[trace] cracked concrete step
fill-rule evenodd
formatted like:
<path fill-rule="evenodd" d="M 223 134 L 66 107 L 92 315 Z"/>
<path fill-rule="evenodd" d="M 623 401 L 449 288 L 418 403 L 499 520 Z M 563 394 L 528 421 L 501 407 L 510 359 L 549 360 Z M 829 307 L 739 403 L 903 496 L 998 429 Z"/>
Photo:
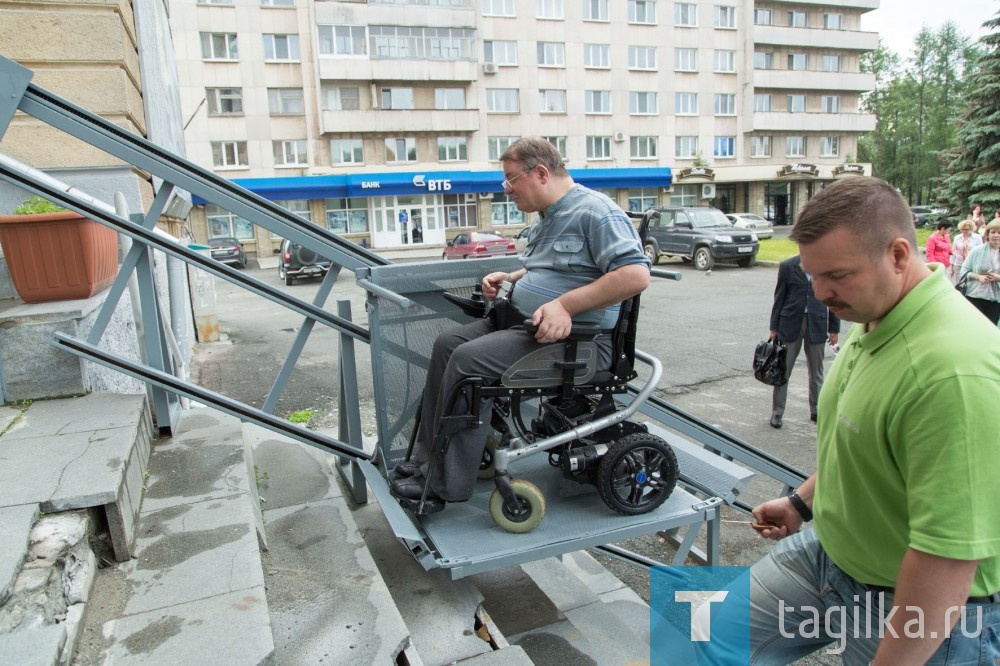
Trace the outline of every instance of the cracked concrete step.
<path fill-rule="evenodd" d="M 409 632 L 343 498 L 333 467 L 335 457 L 253 425 L 243 424 L 244 439 L 252 449 L 270 548 L 264 557 L 265 577 L 275 650 L 268 663 L 274 666 L 298 666 L 302 664 L 384 664 L 405 663 L 415 666 L 421 663 L 410 641 Z"/>
<path fill-rule="evenodd" d="M 0 507 L 35 504 L 47 513 L 99 507 L 105 512 L 116 560 L 122 561 L 129 558 L 134 545 L 135 528 L 152 438 L 152 422 L 145 396 L 104 393 L 94 393 L 81 397 L 34 402 L 0 438 Z"/>
<path fill-rule="evenodd" d="M 101 622 L 99 655 L 84 655 L 87 663 L 144 664 L 209 663 L 261 664 L 272 653 L 273 645 L 261 561 L 257 497 L 251 462 L 246 453 L 239 420 L 205 408 L 183 412 L 177 434 L 154 447 L 134 559 L 118 566 L 121 599 L 107 607 L 109 617 L 95 617 L 94 621 Z"/>

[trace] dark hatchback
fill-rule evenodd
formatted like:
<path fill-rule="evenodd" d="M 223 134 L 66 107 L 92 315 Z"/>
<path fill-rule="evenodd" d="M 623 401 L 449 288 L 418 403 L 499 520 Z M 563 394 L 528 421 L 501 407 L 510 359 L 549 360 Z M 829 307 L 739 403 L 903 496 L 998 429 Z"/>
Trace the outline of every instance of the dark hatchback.
<path fill-rule="evenodd" d="M 242 269 L 246 267 L 247 263 L 247 256 L 240 241 L 233 237 L 218 237 L 209 239 L 209 246 L 211 249 L 211 257 L 219 262 L 234 265 Z"/>
<path fill-rule="evenodd" d="M 284 280 L 285 284 L 291 286 L 296 278 L 324 277 L 330 269 L 332 263 L 329 259 L 319 256 L 315 251 L 284 238 L 280 246 L 279 252 L 278 277 Z"/>
<path fill-rule="evenodd" d="M 707 207 L 662 207 L 649 209 L 645 213 L 646 237 L 644 241 L 645 255 L 656 265 L 662 256 L 676 256 L 693 263 L 697 270 L 710 270 L 717 261 L 735 262 L 743 268 L 754 265 L 759 248 L 758 237 L 750 230 L 734 228 L 721 211 L 715 208 Z"/>

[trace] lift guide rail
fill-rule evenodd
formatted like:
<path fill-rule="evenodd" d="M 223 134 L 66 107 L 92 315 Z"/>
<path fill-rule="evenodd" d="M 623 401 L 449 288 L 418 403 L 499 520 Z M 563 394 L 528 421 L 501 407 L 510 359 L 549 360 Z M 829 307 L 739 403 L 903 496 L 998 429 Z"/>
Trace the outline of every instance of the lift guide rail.
<path fill-rule="evenodd" d="M 30 83 L 31 72 L 0 56 L 0 137 L 18 110 L 24 112 L 162 180 L 149 210 L 129 216 L 112 214 L 83 197 L 52 187 L 51 179 L 1 167 L 0 178 L 110 226 L 134 241 L 87 340 L 59 333 L 52 342 L 55 347 L 150 383 L 158 428 L 173 427 L 181 395 L 336 455 L 354 473 L 348 476 L 358 502 L 366 501 L 366 487 L 376 496 L 397 537 L 426 568 L 445 568 L 455 578 L 590 547 L 613 549 L 612 542 L 661 530 L 678 536 L 677 564 L 683 563 L 703 525 L 708 527 L 706 562 L 719 562 L 719 509 L 743 491 L 754 473 L 715 454 L 713 438 L 698 439 L 705 447 L 675 436 L 682 481 L 667 501 L 655 510 L 638 516 L 622 516 L 610 510 L 592 487 L 569 482 L 539 454 L 512 462 L 511 473 L 536 483 L 550 500 L 547 518 L 532 533 L 511 535 L 495 525 L 486 506 L 494 483 L 482 480 L 470 502 L 450 504 L 442 513 L 415 518 L 390 496 L 384 472 L 404 457 L 424 382 L 432 344 L 439 333 L 468 318 L 441 295 L 446 291 L 468 295 L 487 272 L 520 266 L 516 258 L 396 265 L 233 184 Z M 155 248 L 304 316 L 300 331 L 262 409 L 257 409 L 177 377 L 166 341 L 152 254 Z M 330 257 L 335 263 L 311 304 L 233 269 L 211 261 L 156 231 L 155 226 L 175 188 L 183 189 L 267 229 Z M 316 322 L 339 332 L 339 438 L 329 437 L 301 428 L 271 413 Z M 132 275 L 136 275 L 146 340 L 141 362 L 116 356 L 99 348 L 112 311 Z M 379 440 L 373 453 L 363 447 L 359 410 L 358 374 L 354 362 L 354 343 L 369 343 Z M 341 268 L 353 271 L 360 287 L 367 291 L 368 329 L 352 322 L 349 301 L 338 301 L 335 314 L 324 305 Z M 726 443 L 745 460 L 755 460 L 753 452 L 743 454 L 739 440 Z M 654 419 L 668 412 L 658 408 L 643 413 Z"/>

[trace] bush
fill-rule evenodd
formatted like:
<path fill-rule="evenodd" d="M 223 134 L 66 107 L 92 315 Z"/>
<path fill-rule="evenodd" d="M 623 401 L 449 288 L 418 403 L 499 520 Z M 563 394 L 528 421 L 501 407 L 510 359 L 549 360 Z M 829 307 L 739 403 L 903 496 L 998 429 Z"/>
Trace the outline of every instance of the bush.
<path fill-rule="evenodd" d="M 63 212 L 67 210 L 40 196 L 36 195 L 27 200 L 15 208 L 13 212 L 16 215 L 41 214 Z"/>

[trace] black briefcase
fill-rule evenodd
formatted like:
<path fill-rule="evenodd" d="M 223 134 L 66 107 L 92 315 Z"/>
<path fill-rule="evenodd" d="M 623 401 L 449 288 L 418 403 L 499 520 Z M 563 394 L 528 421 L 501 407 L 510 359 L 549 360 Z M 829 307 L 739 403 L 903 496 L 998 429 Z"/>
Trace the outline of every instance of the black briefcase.
<path fill-rule="evenodd" d="M 755 378 L 762 383 L 773 386 L 781 386 L 787 382 L 787 348 L 785 344 L 777 340 L 765 340 L 757 344 L 754 354 L 752 364 Z"/>

